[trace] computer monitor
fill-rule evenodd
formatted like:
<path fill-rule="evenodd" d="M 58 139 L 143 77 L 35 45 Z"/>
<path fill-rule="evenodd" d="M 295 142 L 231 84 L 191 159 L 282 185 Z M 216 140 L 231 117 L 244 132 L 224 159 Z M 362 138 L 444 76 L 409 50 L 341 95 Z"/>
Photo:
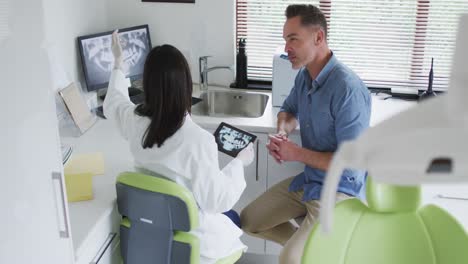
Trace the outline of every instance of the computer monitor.
<path fill-rule="evenodd" d="M 111 36 L 114 31 L 109 31 L 101 33 L 78 37 L 78 42 L 86 85 L 88 91 L 93 91 L 104 88 L 107 88 L 114 62 L 111 47 L 112 40 Z M 128 28 L 119 29 L 119 36 L 121 43 L 123 52 L 124 60 L 128 69 L 126 72 L 131 81 L 137 80 L 142 78 L 146 58 L 152 47 L 149 32 L 148 25 L 142 25 Z"/>

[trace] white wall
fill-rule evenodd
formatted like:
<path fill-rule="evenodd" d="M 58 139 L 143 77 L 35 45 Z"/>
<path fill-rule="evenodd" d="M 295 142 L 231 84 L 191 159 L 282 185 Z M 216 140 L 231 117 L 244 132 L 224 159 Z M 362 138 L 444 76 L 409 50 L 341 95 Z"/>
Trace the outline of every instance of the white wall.
<path fill-rule="evenodd" d="M 80 81 L 84 86 L 84 82 L 78 50 L 77 41 L 78 36 L 101 32 L 109 30 L 108 23 L 108 0 L 43 0 L 45 17 L 45 26 L 46 42 L 44 43 L 53 53 L 61 67 L 63 68 L 65 73 L 71 81 Z M 65 87 L 55 87 L 56 89 Z"/>
<path fill-rule="evenodd" d="M 113 28 L 120 28 L 143 24 L 149 24 L 151 38 L 153 46 L 164 44 L 170 44 L 181 50 L 189 61 L 194 82 L 198 82 L 198 57 L 204 55 L 214 56 L 209 61 L 209 66 L 230 65 L 235 64 L 235 0 L 195 0 L 195 4 L 169 3 L 144 3 L 139 0 L 109 0 L 109 25 Z M 234 80 L 235 72 L 227 70 L 217 70 L 209 73 L 209 82 L 227 85 Z"/>
<path fill-rule="evenodd" d="M 196 4 L 168 3 L 144 3 L 138 0 L 44 0 L 46 39 L 45 45 L 50 47 L 69 80 L 79 82 L 85 87 L 76 40 L 78 36 L 106 31 L 116 28 L 121 28 L 144 24 L 149 24 L 151 38 L 153 46 L 164 44 L 169 44 L 173 45 L 183 52 L 191 66 L 193 81 L 198 83 L 198 56 L 213 55 L 209 60 L 209 66 L 226 65 L 235 65 L 235 0 L 195 0 Z M 228 85 L 232 82 L 236 72 L 227 70 L 218 70 L 209 73 L 209 83 Z"/>
<path fill-rule="evenodd" d="M 60 134 L 62 136 L 78 136 L 80 134 L 68 113 L 62 100 L 56 91 L 64 88 L 73 82 L 85 92 L 83 94 L 91 109 L 95 107 L 97 103 L 96 93 L 87 93 L 78 48 L 77 37 L 108 30 L 108 0 L 42 0 L 44 11 L 44 43 L 41 43 L 48 52 L 51 71 L 53 95 L 55 98 Z"/>

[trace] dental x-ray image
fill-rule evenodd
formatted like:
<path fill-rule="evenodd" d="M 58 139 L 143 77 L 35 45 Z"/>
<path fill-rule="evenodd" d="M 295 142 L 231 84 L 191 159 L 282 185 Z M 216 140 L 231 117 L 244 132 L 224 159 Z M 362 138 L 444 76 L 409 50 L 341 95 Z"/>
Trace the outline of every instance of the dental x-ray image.
<path fill-rule="evenodd" d="M 103 88 L 107 88 L 108 83 L 114 62 L 111 49 L 111 35 L 113 31 L 100 33 L 86 36 L 78 37 L 79 47 L 88 91 L 92 91 Z M 124 71 L 127 77 L 133 80 L 141 79 L 146 58 L 151 49 L 151 43 L 147 24 L 119 30 L 119 37 L 122 48 L 124 64 Z"/>
<path fill-rule="evenodd" d="M 214 134 L 216 142 L 218 146 L 218 150 L 231 156 L 236 157 L 239 152 L 246 147 L 251 142 L 255 142 L 256 136 L 247 132 L 232 126 L 223 122 L 222 122 L 217 129 Z"/>

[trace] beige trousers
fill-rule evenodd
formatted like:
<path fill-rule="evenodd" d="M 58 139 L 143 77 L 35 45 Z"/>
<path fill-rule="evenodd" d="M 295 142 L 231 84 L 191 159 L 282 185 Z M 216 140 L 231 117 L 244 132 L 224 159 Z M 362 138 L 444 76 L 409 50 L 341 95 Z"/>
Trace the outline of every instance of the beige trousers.
<path fill-rule="evenodd" d="M 254 236 L 273 241 L 284 246 L 279 257 L 279 264 L 300 264 L 304 246 L 313 227 L 318 218 L 320 204 L 320 200 L 313 200 L 305 202 L 302 201 L 303 191 L 293 192 L 288 191 L 289 186 L 294 177 L 291 177 L 275 185 L 260 196 L 245 208 L 241 213 L 241 221 L 243 230 L 247 233 Z M 302 216 L 306 216 L 298 228 L 289 221 Z M 349 198 L 348 194 L 337 193 L 336 202 Z"/>

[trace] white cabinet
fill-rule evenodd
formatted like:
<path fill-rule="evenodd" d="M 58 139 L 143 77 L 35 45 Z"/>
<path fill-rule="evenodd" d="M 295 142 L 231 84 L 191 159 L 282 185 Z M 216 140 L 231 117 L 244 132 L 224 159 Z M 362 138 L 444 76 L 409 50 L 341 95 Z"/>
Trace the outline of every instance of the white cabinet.
<path fill-rule="evenodd" d="M 128 149 L 128 142 L 120 135 L 116 129 L 116 125 L 113 121 L 107 120 L 100 120 L 89 130 L 84 134 L 78 138 L 63 138 L 62 141 L 74 147 L 73 155 L 96 153 L 102 153 L 104 160 L 104 174 L 93 176 L 92 180 L 93 188 L 93 200 L 67 203 L 70 213 L 71 229 L 75 254 L 75 264 L 87 264 L 91 262 L 95 259 L 110 233 L 119 233 L 120 217 L 117 210 L 115 182 L 119 174 L 124 171 L 134 171 L 132 153 Z M 114 241 L 119 239 L 117 236 Z"/>
<path fill-rule="evenodd" d="M 53 97 L 50 90 L 52 86 L 46 52 L 44 35 L 42 1 L 23 1 L 8 0 L 0 2 L 0 14 L 0 78 L 2 82 L 2 109 L 0 116 L 2 121 L 0 141 L 0 167 L 2 171 L 2 190 L 0 194 L 0 202 L 2 234 L 0 245 L 0 263 L 32 263 L 67 264 L 73 262 L 73 253 L 68 220 L 68 213 L 65 201 L 66 197 L 62 191 L 64 186 L 59 148 L 58 128 L 55 114 Z"/>
<path fill-rule="evenodd" d="M 253 133 L 257 136 L 257 140 L 254 146 L 255 154 L 255 160 L 248 166 L 244 170 L 244 175 L 246 182 L 246 188 L 236 205 L 232 208 L 240 214 L 241 210 L 266 190 L 267 182 L 266 176 L 267 164 L 267 154 L 265 145 L 267 140 L 266 134 L 258 133 Z M 254 237 L 245 234 L 240 238 L 248 247 L 248 252 L 252 253 L 263 254 L 265 253 L 265 240 Z M 233 159 L 233 158 L 219 151 L 219 165 L 221 169 Z M 207 129 L 211 134 L 214 130 Z"/>
<path fill-rule="evenodd" d="M 241 198 L 234 208 L 239 213 L 251 202 L 266 191 L 267 181 L 267 153 L 265 145 L 267 140 L 266 134 L 257 134 L 257 140 L 255 146 L 256 156 L 254 162 L 245 168 L 245 178 L 247 186 Z M 241 239 L 249 248 L 248 252 L 260 254 L 265 254 L 265 240 L 244 234 Z"/>
<path fill-rule="evenodd" d="M 304 164 L 297 162 L 284 162 L 280 164 L 276 162 L 272 156 L 268 155 L 267 164 L 267 189 L 284 180 L 290 177 L 295 176 L 300 173 L 304 171 Z M 266 241 L 265 253 L 269 255 L 278 255 L 283 247 L 278 244 L 270 241 Z M 294 133 L 289 135 L 289 139 L 296 143 L 296 144 L 301 145 L 301 141 L 299 133 Z"/>
<path fill-rule="evenodd" d="M 297 162 L 286 162 L 279 164 L 270 156 L 266 148 L 266 144 L 268 140 L 268 134 L 264 133 L 254 133 L 257 137 L 257 141 L 254 146 L 256 153 L 255 161 L 245 169 L 245 177 L 247 186 L 239 201 L 233 208 L 240 213 L 242 209 L 275 184 L 283 180 L 296 175 L 304 170 L 304 164 Z M 278 244 L 244 234 L 241 239 L 249 247 L 247 251 L 250 253 L 276 255 L 280 252 L 281 248 Z M 233 158 L 219 151 L 219 164 L 222 169 Z M 294 133 L 288 137 L 297 144 L 301 144 L 300 134 Z M 214 131 L 209 129 L 210 134 Z"/>

